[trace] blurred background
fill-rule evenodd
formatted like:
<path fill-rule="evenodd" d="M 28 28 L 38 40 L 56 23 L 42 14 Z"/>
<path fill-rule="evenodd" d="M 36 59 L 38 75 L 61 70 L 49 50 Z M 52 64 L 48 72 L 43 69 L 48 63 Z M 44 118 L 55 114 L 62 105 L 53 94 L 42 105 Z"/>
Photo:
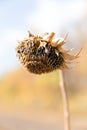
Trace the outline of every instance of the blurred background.
<path fill-rule="evenodd" d="M 82 51 L 79 58 L 75 62 L 71 68 L 71 69 L 64 71 L 65 82 L 67 86 L 70 105 L 71 119 L 71 125 L 72 129 L 77 130 L 87 130 L 87 0 L 21 0 L 14 0 L 16 1 L 8 0 L 1 0 L 0 3 L 0 130 L 56 130 L 58 129 L 63 130 L 64 126 L 63 125 L 63 106 L 61 92 L 59 86 L 59 75 L 58 70 L 48 74 L 36 75 L 30 73 L 25 70 L 20 64 L 17 59 L 16 54 L 15 47 L 18 45 L 17 40 L 22 40 L 28 36 L 27 30 L 35 34 L 42 34 L 45 32 L 55 32 L 57 37 L 64 37 L 68 32 L 68 36 L 66 44 L 64 47 L 69 49 L 74 48 L 71 53 L 75 53 L 82 48 Z"/>

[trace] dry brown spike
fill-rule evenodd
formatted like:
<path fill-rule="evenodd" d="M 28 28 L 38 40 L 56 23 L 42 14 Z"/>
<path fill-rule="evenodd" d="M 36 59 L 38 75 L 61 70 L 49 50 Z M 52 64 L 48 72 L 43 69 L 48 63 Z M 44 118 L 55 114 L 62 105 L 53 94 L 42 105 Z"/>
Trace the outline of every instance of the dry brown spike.
<path fill-rule="evenodd" d="M 68 63 L 70 63 L 70 61 L 75 59 L 78 58 L 80 52 L 75 55 L 71 55 L 69 54 L 69 50 L 66 50 L 61 47 L 65 44 L 66 37 L 65 39 L 63 38 L 58 38 L 56 41 L 54 38 L 55 34 L 54 32 L 50 33 L 46 33 L 42 36 L 34 35 L 33 34 L 29 32 L 29 34 L 28 38 L 27 38 L 22 41 L 18 41 L 19 44 L 18 45 L 16 48 L 17 54 L 18 57 L 20 62 L 26 67 L 28 71 L 33 73 L 38 74 L 50 72 L 57 69 L 67 69 L 68 67 Z"/>

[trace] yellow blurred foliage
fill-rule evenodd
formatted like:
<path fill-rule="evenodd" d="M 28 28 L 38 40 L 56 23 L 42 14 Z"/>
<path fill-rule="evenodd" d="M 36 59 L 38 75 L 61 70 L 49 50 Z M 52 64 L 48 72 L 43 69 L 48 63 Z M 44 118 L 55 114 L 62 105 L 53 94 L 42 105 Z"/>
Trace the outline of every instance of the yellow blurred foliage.
<path fill-rule="evenodd" d="M 28 72 L 24 69 L 23 68 L 19 68 L 3 76 L 0 82 L 0 109 L 6 109 L 4 110 L 10 109 L 8 110 L 15 109 L 25 109 L 30 110 L 28 109 L 41 110 L 51 110 L 60 112 L 62 107 L 63 107 L 61 94 L 59 86 L 59 78 L 58 71 L 55 71 L 49 74 L 35 75 Z M 80 89 L 80 91 L 76 93 L 72 93 L 72 89 L 71 92 L 69 90 L 69 96 L 71 111 L 74 112 L 78 112 L 78 110 L 81 114 L 83 111 L 86 115 L 87 111 L 87 104 L 85 99 L 87 99 L 86 88 L 84 90 Z M 84 105 L 81 104 L 85 103 L 84 104 Z"/>

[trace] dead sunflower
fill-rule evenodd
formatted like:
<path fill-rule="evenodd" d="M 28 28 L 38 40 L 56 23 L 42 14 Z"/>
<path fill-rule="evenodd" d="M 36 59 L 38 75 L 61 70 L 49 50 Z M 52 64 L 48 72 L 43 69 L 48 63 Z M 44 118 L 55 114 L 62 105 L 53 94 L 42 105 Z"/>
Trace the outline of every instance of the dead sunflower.
<path fill-rule="evenodd" d="M 55 41 L 54 37 L 55 33 L 54 32 L 50 33 L 46 33 L 42 36 L 34 35 L 29 32 L 29 37 L 25 39 L 22 41 L 18 41 L 19 43 L 17 47 L 16 46 L 17 55 L 19 58 L 19 60 L 28 70 L 29 71 L 33 73 L 38 74 L 50 72 L 57 69 L 64 69 L 68 68 L 67 64 L 71 62 L 71 60 L 73 60 L 77 58 L 78 58 L 80 52 L 75 55 L 71 55 L 69 54 L 69 50 L 65 50 L 61 47 L 65 44 L 65 39 L 61 38 L 59 38 L 59 39 Z"/>

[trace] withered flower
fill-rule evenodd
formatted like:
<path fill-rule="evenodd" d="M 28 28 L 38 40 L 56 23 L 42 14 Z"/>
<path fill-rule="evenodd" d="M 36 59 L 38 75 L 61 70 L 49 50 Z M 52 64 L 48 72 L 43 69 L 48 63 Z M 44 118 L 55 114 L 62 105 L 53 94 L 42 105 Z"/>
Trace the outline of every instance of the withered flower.
<path fill-rule="evenodd" d="M 54 38 L 55 33 L 54 32 L 50 33 L 46 33 L 42 36 L 34 35 L 29 32 L 29 37 L 27 38 L 22 41 L 18 41 L 18 43 L 19 43 L 17 47 L 16 46 L 17 55 L 19 58 L 19 60 L 27 69 L 29 71 L 36 74 L 40 74 L 50 72 L 57 69 L 67 69 L 68 67 L 67 65 L 73 60 L 77 58 L 78 58 L 79 54 L 80 53 L 74 54 L 76 55 L 71 55 L 69 54 L 69 50 L 66 50 L 61 47 L 65 44 L 65 39 L 63 38 L 58 38 L 56 41 Z"/>

